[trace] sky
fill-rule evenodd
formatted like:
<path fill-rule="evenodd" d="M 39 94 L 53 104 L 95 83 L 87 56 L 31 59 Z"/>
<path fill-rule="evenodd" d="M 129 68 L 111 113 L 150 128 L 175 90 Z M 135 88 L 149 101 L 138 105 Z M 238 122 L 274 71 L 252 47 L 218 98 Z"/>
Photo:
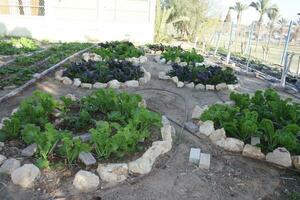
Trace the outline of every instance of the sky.
<path fill-rule="evenodd" d="M 279 7 L 281 16 L 289 20 L 294 20 L 298 18 L 296 13 L 300 13 L 300 0 L 270 0 L 272 4 L 276 4 Z M 222 15 L 224 20 L 227 13 L 228 7 L 232 6 L 238 1 L 242 2 L 244 4 L 249 4 L 253 1 L 256 1 L 254 0 L 219 0 L 215 2 L 217 2 L 223 11 Z M 243 15 L 242 19 L 242 23 L 245 24 L 249 24 L 254 20 L 258 20 L 259 17 L 257 13 L 254 8 L 249 8 Z M 235 18 L 234 14 L 233 17 Z"/>

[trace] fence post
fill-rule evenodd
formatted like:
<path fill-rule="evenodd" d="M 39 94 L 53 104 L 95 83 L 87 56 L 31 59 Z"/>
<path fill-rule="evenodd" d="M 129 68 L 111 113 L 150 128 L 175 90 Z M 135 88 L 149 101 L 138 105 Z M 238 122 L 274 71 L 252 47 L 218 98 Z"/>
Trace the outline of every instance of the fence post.
<path fill-rule="evenodd" d="M 247 53 L 248 51 L 249 53 L 250 48 L 249 50 L 249 46 L 251 46 L 253 33 L 254 31 L 255 24 L 253 23 L 252 23 L 250 32 L 248 38 L 247 44 L 245 48 L 245 52 L 244 50 L 243 55 Z"/>
<path fill-rule="evenodd" d="M 284 49 L 281 60 L 281 65 L 283 65 L 285 60 L 286 55 L 288 50 L 290 40 L 291 34 L 292 29 L 293 21 L 290 21 L 290 23 L 288 33 L 286 40 Z"/>
<path fill-rule="evenodd" d="M 222 34 L 223 28 L 224 30 L 225 23 L 223 23 L 222 28 L 219 32 L 218 35 L 216 47 L 214 52 L 213 56 L 217 56 L 215 55 L 217 54 L 220 42 L 220 38 Z"/>

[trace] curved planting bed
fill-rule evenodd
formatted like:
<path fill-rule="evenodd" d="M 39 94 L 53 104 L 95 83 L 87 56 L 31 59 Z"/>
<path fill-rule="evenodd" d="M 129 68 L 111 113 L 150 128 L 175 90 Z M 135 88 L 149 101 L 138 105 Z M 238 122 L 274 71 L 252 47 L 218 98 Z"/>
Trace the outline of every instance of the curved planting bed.
<path fill-rule="evenodd" d="M 247 94 L 243 94 L 231 93 L 230 97 L 233 102 L 222 104 L 216 104 L 212 106 L 196 107 L 193 112 L 193 118 L 199 119 L 205 122 L 200 122 L 199 133 L 208 136 L 214 144 L 229 151 L 240 152 L 245 156 L 258 159 L 265 159 L 269 162 L 277 164 L 286 167 L 292 167 L 292 158 L 295 167 L 300 169 L 300 142 L 299 138 L 300 124 L 300 104 L 291 102 L 289 99 L 283 100 L 272 88 L 265 91 L 257 91 L 252 98 Z M 291 154 L 299 156 L 291 158 Z"/>
<path fill-rule="evenodd" d="M 55 78 L 60 81 L 67 85 L 73 84 L 75 86 L 89 89 L 96 88 L 96 89 L 109 87 L 114 89 L 128 87 L 137 87 L 146 84 L 151 78 L 151 74 L 144 69 L 139 62 L 134 62 L 126 60 L 111 59 L 107 60 L 98 55 L 94 53 L 85 53 L 80 61 L 71 63 L 65 70 L 60 70 L 56 72 Z"/>
<path fill-rule="evenodd" d="M 35 165 L 40 168 L 48 168 L 58 163 L 64 163 L 72 169 L 77 171 L 83 164 L 92 167 L 96 165 L 97 160 L 102 163 L 115 162 L 121 163 L 99 164 L 97 171 L 102 180 L 111 183 L 123 182 L 131 174 L 137 175 L 149 173 L 157 157 L 169 151 L 172 147 L 171 126 L 166 118 L 162 118 L 159 114 L 149 111 L 139 95 L 130 95 L 126 93 L 117 93 L 112 90 L 98 90 L 79 100 L 71 94 L 58 101 L 48 94 L 37 91 L 30 97 L 23 101 L 18 109 L 14 111 L 9 119 L 4 119 L 1 128 L 1 140 L 5 142 L 5 147 L 12 143 L 19 148 L 28 147 L 21 152 L 21 157 L 27 157 L 25 163 L 31 162 L 36 164 L 26 165 L 20 168 L 20 161 L 0 155 L 2 165 L 0 171 L 12 175 L 12 181 L 22 187 L 33 186 L 26 184 L 14 176 L 23 170 L 33 170 L 35 175 L 27 182 L 32 182 L 41 174 Z M 76 175 L 73 183 L 76 188 L 86 192 L 98 188 L 100 178 L 91 172 L 80 170 Z M 8 155 L 13 158 L 19 155 Z M 10 167 L 13 162 L 15 167 Z"/>
<path fill-rule="evenodd" d="M 187 65 L 188 64 L 179 64 L 176 63 L 172 64 L 172 70 L 166 73 L 164 72 L 159 72 L 159 78 L 165 80 L 172 80 L 177 86 L 181 88 L 185 86 L 191 88 L 195 88 L 201 90 L 215 90 L 234 89 L 238 86 L 236 77 L 233 72 L 232 68 L 222 68 L 218 66 L 211 66 L 207 67 L 203 64 L 195 64 L 195 63 Z"/>

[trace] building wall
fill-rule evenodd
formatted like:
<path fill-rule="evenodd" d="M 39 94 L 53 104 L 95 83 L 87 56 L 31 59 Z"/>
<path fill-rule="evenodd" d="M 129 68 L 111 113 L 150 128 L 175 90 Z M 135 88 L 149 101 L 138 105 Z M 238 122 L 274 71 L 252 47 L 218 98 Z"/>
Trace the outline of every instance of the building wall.
<path fill-rule="evenodd" d="M 70 41 L 80 41 L 99 40 L 99 41 L 128 39 L 134 42 L 139 42 L 143 43 L 152 41 L 154 36 L 155 4 L 156 0 L 67 0 L 45 0 L 45 16 L 30 16 L 25 13 L 30 13 L 37 15 L 37 8 L 24 8 L 25 15 L 8 15 L 6 7 L 1 7 L 1 2 L 9 0 L 0 0 L 0 34 L 16 35 L 21 36 L 28 36 L 39 39 Z M 31 0 L 31 4 L 37 4 L 35 0 Z M 19 8 L 15 8 L 18 13 Z"/>

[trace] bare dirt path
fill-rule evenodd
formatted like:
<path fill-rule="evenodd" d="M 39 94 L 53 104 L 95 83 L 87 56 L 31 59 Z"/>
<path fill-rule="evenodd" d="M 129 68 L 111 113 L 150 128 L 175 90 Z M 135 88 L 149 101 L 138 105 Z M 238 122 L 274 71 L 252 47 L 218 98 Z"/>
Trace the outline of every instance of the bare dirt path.
<path fill-rule="evenodd" d="M 50 189 L 37 185 L 33 190 L 24 190 L 14 185 L 9 181 L 9 177 L 0 176 L 0 195 L 0 199 L 80 199 L 115 200 L 119 199 L 126 200 L 148 200 L 152 199 L 173 200 L 191 200 L 195 199 L 212 200 L 228 200 L 234 199 L 241 200 L 262 199 L 266 200 L 271 199 L 288 199 L 287 194 L 292 191 L 296 191 L 300 192 L 300 175 L 275 168 L 267 164 L 226 152 L 212 145 L 206 137 L 198 138 L 185 131 L 181 132 L 181 128 L 174 124 L 177 132 L 173 149 L 169 154 L 163 156 L 156 164 L 152 172 L 147 176 L 137 179 L 132 179 L 118 186 L 101 190 L 88 194 L 81 194 L 72 187 L 72 177 L 62 179 Z M 158 80 L 157 76 L 158 72 L 163 70 L 167 71 L 170 66 L 157 64 L 149 58 L 150 61 L 144 67 L 152 73 L 152 79 L 149 84 L 141 88 L 156 88 L 169 91 L 170 92 L 151 90 L 131 89 L 127 89 L 128 92 L 133 92 L 141 94 L 147 101 L 148 107 L 154 110 L 166 115 L 176 122 L 181 123 L 186 122 L 185 109 L 186 104 L 189 119 L 192 108 L 196 105 L 212 104 L 219 101 L 228 100 L 228 92 L 217 93 L 213 92 L 198 91 L 187 88 L 177 89 L 174 83 Z M 57 97 L 71 93 L 79 97 L 85 95 L 91 91 L 62 85 L 53 79 L 51 75 L 29 89 L 22 94 L 0 104 L 0 118 L 8 116 L 12 109 L 18 106 L 19 102 L 26 97 L 32 94 L 35 89 L 39 89 L 51 93 Z M 190 147 L 198 147 L 204 152 L 212 154 L 211 167 L 209 171 L 199 169 L 195 166 L 188 163 L 188 158 Z M 241 91 L 248 92 L 253 92 L 258 89 L 263 89 L 269 86 L 266 82 L 253 78 L 239 77 L 242 88 Z M 181 97 L 185 98 L 185 103 L 184 102 Z M 289 95 L 283 94 L 284 96 L 289 97 Z M 171 91 L 179 95 L 170 93 Z"/>

